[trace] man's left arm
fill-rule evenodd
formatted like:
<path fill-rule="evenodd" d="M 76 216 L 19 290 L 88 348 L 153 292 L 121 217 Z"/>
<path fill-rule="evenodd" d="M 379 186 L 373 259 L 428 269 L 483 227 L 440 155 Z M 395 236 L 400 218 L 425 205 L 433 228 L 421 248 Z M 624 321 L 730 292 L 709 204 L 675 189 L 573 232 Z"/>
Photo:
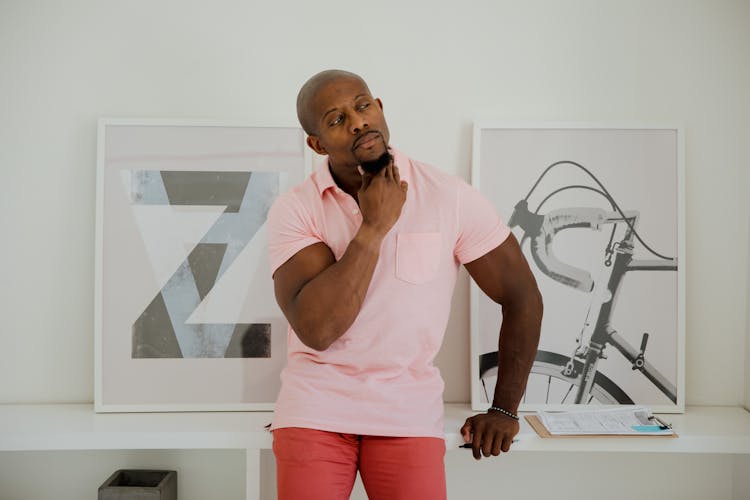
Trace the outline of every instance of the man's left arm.
<path fill-rule="evenodd" d="M 479 258 L 465 264 L 466 269 L 482 291 L 502 308 L 503 318 L 499 337 L 498 374 L 492 405 L 517 415 L 518 406 L 525 390 L 527 379 L 534 361 L 539 340 L 543 308 L 542 298 L 533 275 L 515 237 L 511 232 L 502 244 Z M 520 430 L 519 422 L 499 411 L 490 411 L 470 417 L 461 429 L 465 442 L 472 442 L 473 454 L 476 459 L 509 451 L 513 438 Z"/>

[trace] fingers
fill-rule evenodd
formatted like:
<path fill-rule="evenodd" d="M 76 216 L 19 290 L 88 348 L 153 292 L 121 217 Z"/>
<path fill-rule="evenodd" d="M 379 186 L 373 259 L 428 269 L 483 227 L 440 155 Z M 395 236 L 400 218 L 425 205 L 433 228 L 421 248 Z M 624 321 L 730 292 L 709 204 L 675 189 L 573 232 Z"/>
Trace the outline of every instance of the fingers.
<path fill-rule="evenodd" d="M 495 456 L 499 456 L 502 452 L 506 453 L 509 452 L 513 439 L 512 437 L 502 435 L 502 434 L 490 432 L 483 432 L 480 438 L 479 450 L 484 457 Z M 475 452 L 474 457 L 476 458 L 480 458 L 477 452 Z"/>
<path fill-rule="evenodd" d="M 393 164 L 393 179 L 394 179 L 396 183 L 402 190 L 405 194 L 408 190 L 408 183 L 405 181 L 401 180 L 400 176 L 400 172 L 397 166 Z"/>
<path fill-rule="evenodd" d="M 386 179 L 386 168 L 381 169 L 378 173 L 374 174 L 368 172 L 363 170 L 359 165 L 358 169 L 362 175 L 362 185 L 359 191 L 365 191 L 373 182 L 377 178 Z"/>
<path fill-rule="evenodd" d="M 364 191 L 368 188 L 372 181 L 373 176 L 368 174 L 366 174 L 362 176 L 362 183 L 360 189 L 360 191 Z"/>
<path fill-rule="evenodd" d="M 492 448 L 491 452 L 493 456 L 499 456 L 501 449 L 502 445 L 504 444 L 504 440 L 499 437 L 501 436 L 496 436 L 494 440 L 493 441 Z M 502 450 L 505 451 L 509 451 L 507 450 Z"/>
<path fill-rule="evenodd" d="M 478 426 L 474 428 L 472 443 L 472 450 L 474 458 L 477 460 L 481 459 L 481 455 L 482 449 L 481 449 L 483 434 L 483 426 Z"/>
<path fill-rule="evenodd" d="M 476 460 L 480 460 L 483 454 L 486 457 L 490 456 L 492 449 L 492 445 L 493 441 L 491 432 L 485 432 L 485 426 L 483 422 L 480 421 L 472 426 L 472 450 L 473 456 Z"/>
<path fill-rule="evenodd" d="M 471 418 L 468 418 L 460 431 L 466 443 L 471 442 L 472 444 L 472 452 L 475 459 L 479 460 L 483 454 L 486 458 L 492 451 L 491 447 L 492 443 L 491 434 L 487 435 L 483 434 L 484 426 L 481 422 L 476 426 L 473 425 Z M 490 436 L 489 444 L 482 443 Z"/>
<path fill-rule="evenodd" d="M 461 428 L 460 432 L 466 444 L 470 442 L 474 458 L 478 460 L 482 457 L 499 456 L 500 454 L 509 452 L 513 442 L 513 438 L 518 432 L 518 424 L 510 425 L 508 420 L 500 420 L 496 418 L 492 418 L 485 414 L 469 417 Z"/>
<path fill-rule="evenodd" d="M 471 420 L 467 419 L 464 425 L 461 427 L 460 432 L 463 438 L 465 443 L 467 443 L 471 441 L 471 437 L 472 429 Z"/>
<path fill-rule="evenodd" d="M 386 167 L 384 170 L 386 171 L 385 176 L 386 178 L 390 180 L 391 179 L 395 180 L 395 176 L 394 169 L 395 167 L 392 160 Z"/>
<path fill-rule="evenodd" d="M 357 166 L 357 168 L 362 177 L 362 184 L 360 188 L 360 192 L 366 190 L 372 181 L 373 175 L 369 173 L 364 171 L 361 166 Z"/>
<path fill-rule="evenodd" d="M 485 430 L 481 425 L 473 428 L 468 421 L 460 430 L 465 442 L 471 441 L 473 455 L 475 459 L 479 460 L 483 457 L 498 456 L 503 452 L 506 453 L 510 451 L 513 440 L 512 436 L 504 435 L 500 433 L 495 433 L 487 429 Z"/>
<path fill-rule="evenodd" d="M 361 166 L 358 166 L 357 168 L 362 177 L 362 185 L 360 189 L 362 191 L 366 190 L 374 180 L 378 177 L 388 180 L 393 180 L 401 189 L 405 194 L 408 190 L 408 182 L 401 180 L 399 171 L 397 166 L 391 162 L 376 174 L 372 174 L 363 170 Z"/>
<path fill-rule="evenodd" d="M 488 432 L 484 434 L 481 448 L 482 450 L 482 454 L 484 457 L 488 457 L 492 455 L 493 447 L 493 442 L 497 440 L 497 438 L 493 436 L 493 433 Z"/>
<path fill-rule="evenodd" d="M 506 436 L 502 439 L 502 444 L 501 448 L 503 452 L 509 453 L 512 442 L 512 437 Z"/>

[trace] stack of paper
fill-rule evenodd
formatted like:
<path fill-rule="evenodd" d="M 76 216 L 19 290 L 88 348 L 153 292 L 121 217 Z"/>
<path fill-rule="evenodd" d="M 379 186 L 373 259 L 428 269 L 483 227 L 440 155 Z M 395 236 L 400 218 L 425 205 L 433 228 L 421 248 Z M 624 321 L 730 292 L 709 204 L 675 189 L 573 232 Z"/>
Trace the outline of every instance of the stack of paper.
<path fill-rule="evenodd" d="M 587 409 L 562 412 L 540 411 L 536 415 L 538 420 L 549 434 L 554 436 L 595 435 L 675 435 L 671 427 L 652 415 L 650 409 L 640 406 L 599 409 Z M 533 422 L 527 418 L 533 426 Z"/>

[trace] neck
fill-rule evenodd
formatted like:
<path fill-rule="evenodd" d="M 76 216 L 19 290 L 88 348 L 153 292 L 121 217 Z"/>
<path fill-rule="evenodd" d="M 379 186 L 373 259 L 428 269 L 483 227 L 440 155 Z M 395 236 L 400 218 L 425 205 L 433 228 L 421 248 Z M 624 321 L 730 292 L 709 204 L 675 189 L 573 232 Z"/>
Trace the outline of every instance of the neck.
<path fill-rule="evenodd" d="M 361 186 L 362 181 L 361 176 L 356 167 L 348 168 L 349 167 L 334 169 L 329 162 L 328 167 L 334 181 L 338 187 L 350 195 L 356 200 L 358 199 L 357 194 Z"/>

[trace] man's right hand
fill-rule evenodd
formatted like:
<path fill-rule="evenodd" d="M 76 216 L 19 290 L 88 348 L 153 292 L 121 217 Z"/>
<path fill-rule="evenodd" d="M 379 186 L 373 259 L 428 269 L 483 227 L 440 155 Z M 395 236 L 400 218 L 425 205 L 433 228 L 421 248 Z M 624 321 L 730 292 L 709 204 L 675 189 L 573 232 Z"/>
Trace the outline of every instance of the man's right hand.
<path fill-rule="evenodd" d="M 362 224 L 370 227 L 376 231 L 379 235 L 384 236 L 393 226 L 400 216 L 402 208 L 405 202 L 408 184 L 400 179 L 398 168 L 392 162 L 375 175 L 362 171 L 362 184 L 358 193 L 358 200 L 363 220 Z"/>
<path fill-rule="evenodd" d="M 378 260 L 383 238 L 399 218 L 406 198 L 407 183 L 400 180 L 398 170 L 392 163 L 377 174 L 362 173 L 362 184 L 357 196 L 364 221 L 344 253 L 338 260 L 327 245 L 321 242 L 305 247 L 278 268 L 274 274 L 275 293 L 278 303 L 293 329 L 303 343 L 314 350 L 323 351 L 348 330 L 356 318 L 363 303 Z M 348 298 L 344 301 L 340 300 L 342 296 Z"/>

